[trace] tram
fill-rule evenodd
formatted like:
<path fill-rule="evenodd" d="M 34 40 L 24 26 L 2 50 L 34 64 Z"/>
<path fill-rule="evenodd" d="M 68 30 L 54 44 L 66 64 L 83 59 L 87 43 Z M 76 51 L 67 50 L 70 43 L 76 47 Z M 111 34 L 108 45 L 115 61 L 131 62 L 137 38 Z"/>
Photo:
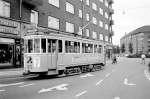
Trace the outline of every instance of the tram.
<path fill-rule="evenodd" d="M 72 74 L 99 70 L 105 65 L 104 44 L 103 42 L 96 40 L 89 39 L 78 37 L 71 36 L 58 33 L 51 32 L 47 33 L 41 32 L 38 32 L 30 34 L 24 36 L 24 74 L 30 74 L 49 75 L 64 75 L 62 74 L 68 75 Z"/>

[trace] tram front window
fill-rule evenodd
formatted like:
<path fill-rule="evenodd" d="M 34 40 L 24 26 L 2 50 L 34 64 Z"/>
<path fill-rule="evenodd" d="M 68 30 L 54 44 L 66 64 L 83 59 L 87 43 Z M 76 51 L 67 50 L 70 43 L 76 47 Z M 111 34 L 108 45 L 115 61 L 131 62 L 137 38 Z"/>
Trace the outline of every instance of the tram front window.
<path fill-rule="evenodd" d="M 34 39 L 34 52 L 36 53 L 40 53 L 40 39 Z"/>

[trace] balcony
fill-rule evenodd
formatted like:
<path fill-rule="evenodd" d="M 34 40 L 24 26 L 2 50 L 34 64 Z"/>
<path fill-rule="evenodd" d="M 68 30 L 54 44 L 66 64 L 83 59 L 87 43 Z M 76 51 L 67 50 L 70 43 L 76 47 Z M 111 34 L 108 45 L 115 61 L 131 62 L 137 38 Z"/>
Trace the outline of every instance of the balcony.
<path fill-rule="evenodd" d="M 109 4 L 113 4 L 115 2 L 112 0 L 107 0 Z"/>
<path fill-rule="evenodd" d="M 114 20 L 110 20 L 110 25 L 114 25 Z"/>
<path fill-rule="evenodd" d="M 22 0 L 22 3 L 28 4 L 34 6 L 39 6 L 43 4 L 43 0 Z"/>

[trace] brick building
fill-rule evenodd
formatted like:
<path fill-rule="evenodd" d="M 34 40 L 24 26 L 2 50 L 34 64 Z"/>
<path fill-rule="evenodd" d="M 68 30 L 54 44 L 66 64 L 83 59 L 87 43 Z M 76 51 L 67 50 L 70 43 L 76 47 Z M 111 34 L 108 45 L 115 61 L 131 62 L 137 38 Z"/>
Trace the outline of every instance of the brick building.
<path fill-rule="evenodd" d="M 77 36 L 84 38 L 91 39 L 100 40 L 106 44 L 106 48 L 107 56 L 111 58 L 112 48 L 112 37 L 113 35 L 112 26 L 114 23 L 112 19 L 112 13 L 113 15 L 114 11 L 112 8 L 113 1 L 111 0 L 0 0 L 0 47 L 1 58 L 7 58 L 5 54 L 6 52 L 9 53 L 10 58 L 9 59 L 0 61 L 0 66 L 2 65 L 19 66 L 21 63 L 21 49 L 21 39 L 28 31 L 41 30 L 45 31 L 47 30 L 51 30 L 55 31 L 59 33 L 63 33 L 68 35 Z"/>

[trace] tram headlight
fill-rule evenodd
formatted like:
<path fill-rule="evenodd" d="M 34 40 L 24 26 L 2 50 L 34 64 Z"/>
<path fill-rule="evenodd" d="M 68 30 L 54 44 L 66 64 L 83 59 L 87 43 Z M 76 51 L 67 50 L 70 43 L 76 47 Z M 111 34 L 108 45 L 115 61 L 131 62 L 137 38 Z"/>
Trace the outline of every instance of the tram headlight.
<path fill-rule="evenodd" d="M 40 58 L 38 57 L 34 57 L 33 62 L 34 69 L 35 68 L 39 68 L 40 66 Z"/>

